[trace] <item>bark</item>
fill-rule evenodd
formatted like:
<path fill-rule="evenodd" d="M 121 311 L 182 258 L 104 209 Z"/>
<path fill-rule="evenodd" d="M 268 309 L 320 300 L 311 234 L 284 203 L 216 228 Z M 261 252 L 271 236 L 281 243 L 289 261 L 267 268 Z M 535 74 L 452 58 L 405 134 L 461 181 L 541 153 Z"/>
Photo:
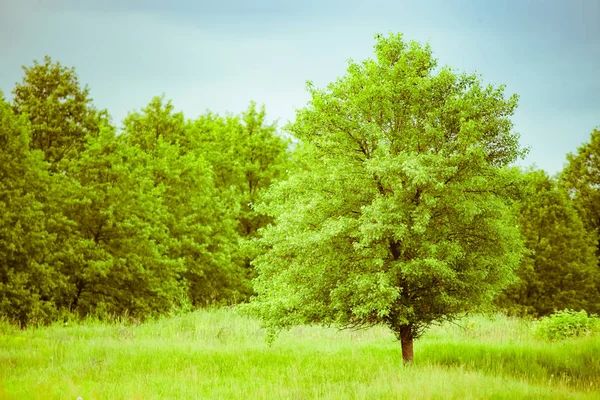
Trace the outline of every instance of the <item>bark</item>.
<path fill-rule="evenodd" d="M 413 349 L 413 340 L 412 327 L 409 325 L 401 325 L 400 328 L 400 338 L 402 350 L 402 355 L 403 361 L 405 365 L 409 365 L 412 363 L 414 354 Z"/>

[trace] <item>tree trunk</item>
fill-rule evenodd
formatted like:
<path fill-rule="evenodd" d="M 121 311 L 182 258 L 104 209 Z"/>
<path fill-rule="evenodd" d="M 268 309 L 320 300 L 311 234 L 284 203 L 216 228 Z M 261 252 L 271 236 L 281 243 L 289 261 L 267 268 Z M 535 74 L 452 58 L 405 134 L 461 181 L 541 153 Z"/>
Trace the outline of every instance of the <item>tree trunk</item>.
<path fill-rule="evenodd" d="M 401 325 L 400 328 L 400 338 L 402 350 L 402 355 L 403 361 L 405 365 L 409 365 L 412 363 L 414 354 L 413 351 L 413 340 L 412 327 L 409 325 Z"/>
<path fill-rule="evenodd" d="M 78 279 L 76 283 L 76 286 L 77 292 L 71 303 L 69 308 L 71 312 L 75 311 L 78 305 L 78 302 L 84 289 L 85 283 Z"/>

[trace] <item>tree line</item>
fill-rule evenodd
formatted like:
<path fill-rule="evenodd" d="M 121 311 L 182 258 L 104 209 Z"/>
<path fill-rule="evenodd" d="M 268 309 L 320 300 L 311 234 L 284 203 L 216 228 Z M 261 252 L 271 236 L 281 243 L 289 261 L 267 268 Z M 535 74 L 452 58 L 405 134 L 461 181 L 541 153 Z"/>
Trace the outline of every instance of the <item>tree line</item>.
<path fill-rule="evenodd" d="M 308 85 L 311 101 L 284 130 L 294 138 L 294 146 L 266 118 L 265 108 L 252 103 L 239 115 L 204 114 L 189 120 L 163 97 L 154 97 L 144 109 L 129 113 L 118 131 L 106 111 L 94 107 L 88 87 L 80 85 L 76 71 L 48 58 L 27 67 L 9 102 L 0 94 L 0 317 L 22 325 L 48 323 L 68 315 L 107 317 L 118 314 L 142 318 L 185 306 L 250 302 L 272 333 L 297 323 L 330 323 L 351 327 L 386 324 L 397 334 L 408 359 L 412 357 L 412 341 L 429 325 L 490 302 L 514 314 L 540 316 L 565 308 L 600 312 L 600 130 L 593 130 L 590 141 L 568 156 L 565 170 L 553 177 L 541 170 L 517 168 L 511 165 L 526 154 L 509 120 L 517 105 L 517 96 L 505 96 L 503 87 L 484 86 L 479 77 L 438 67 L 429 47 L 403 41 L 401 35 L 377 36 L 374 59 L 349 64 L 346 74 L 323 90 Z"/>
<path fill-rule="evenodd" d="M 224 116 L 208 113 L 189 121 L 162 97 L 155 97 L 143 110 L 130 113 L 123 122 L 122 132 L 117 132 L 105 111 L 95 109 L 88 88 L 80 85 L 75 71 L 47 58 L 25 69 L 24 79 L 16 85 L 12 102 L 0 99 L 0 279 L 0 315 L 21 324 L 51 322 L 65 313 L 96 316 L 121 315 L 140 317 L 165 312 L 183 303 L 198 306 L 244 301 L 251 293 L 252 253 L 240 245 L 242 240 L 255 236 L 258 229 L 271 221 L 268 217 L 253 210 L 252 205 L 261 201 L 264 192 L 272 182 L 285 177 L 292 165 L 289 143 L 276 133 L 276 126 L 267 122 L 265 110 L 252 103 L 242 114 Z"/>

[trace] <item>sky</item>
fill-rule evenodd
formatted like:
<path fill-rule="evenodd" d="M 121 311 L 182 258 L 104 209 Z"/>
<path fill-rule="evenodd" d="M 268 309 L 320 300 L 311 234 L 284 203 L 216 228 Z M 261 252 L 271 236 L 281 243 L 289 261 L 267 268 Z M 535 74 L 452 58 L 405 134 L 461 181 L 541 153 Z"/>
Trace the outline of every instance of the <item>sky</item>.
<path fill-rule="evenodd" d="M 253 100 L 265 106 L 269 117 L 283 127 L 310 98 L 305 89 L 308 80 L 320 88 L 344 74 L 349 59 L 360 61 L 373 56 L 374 34 L 402 32 L 406 39 L 430 44 L 439 64 L 450 66 L 458 71 L 480 74 L 485 83 L 506 85 L 506 93 L 520 95 L 519 106 L 512 120 L 523 145 L 530 148 L 530 153 L 520 165 L 541 167 L 551 174 L 559 172 L 566 161 L 566 155 L 588 140 L 593 129 L 600 126 L 600 0 L 473 0 L 371 1 L 197 0 L 0 0 L 0 89 L 8 99 L 16 82 L 23 78 L 22 65 L 28 66 L 48 55 L 63 65 L 75 67 L 81 83 L 89 85 L 96 108 L 107 108 L 117 126 L 129 112 L 143 108 L 154 96 L 163 94 L 190 119 L 208 111 L 239 113 Z"/>

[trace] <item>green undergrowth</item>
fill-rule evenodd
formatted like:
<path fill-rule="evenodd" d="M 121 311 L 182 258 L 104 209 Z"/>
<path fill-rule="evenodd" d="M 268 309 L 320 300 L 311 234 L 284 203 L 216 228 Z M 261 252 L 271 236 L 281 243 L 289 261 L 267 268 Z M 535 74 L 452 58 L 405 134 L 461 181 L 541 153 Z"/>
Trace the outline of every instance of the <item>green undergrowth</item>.
<path fill-rule="evenodd" d="M 153 320 L 138 324 L 119 322 L 109 324 L 91 320 L 20 331 L 6 324 L 0 325 L 0 399 L 112 399 L 384 399 L 395 398 L 418 399 L 462 399 L 503 398 L 592 399 L 600 397 L 600 340 L 595 336 L 550 342 L 535 338 L 531 332 L 532 322 L 500 316 L 467 318 L 457 323 L 435 327 L 415 343 L 415 363 L 409 367 L 402 366 L 400 346 L 391 333 L 384 328 L 355 331 L 339 331 L 335 329 L 303 326 L 284 333 L 269 347 L 264 340 L 264 332 L 257 321 L 227 309 L 215 309 Z"/>

